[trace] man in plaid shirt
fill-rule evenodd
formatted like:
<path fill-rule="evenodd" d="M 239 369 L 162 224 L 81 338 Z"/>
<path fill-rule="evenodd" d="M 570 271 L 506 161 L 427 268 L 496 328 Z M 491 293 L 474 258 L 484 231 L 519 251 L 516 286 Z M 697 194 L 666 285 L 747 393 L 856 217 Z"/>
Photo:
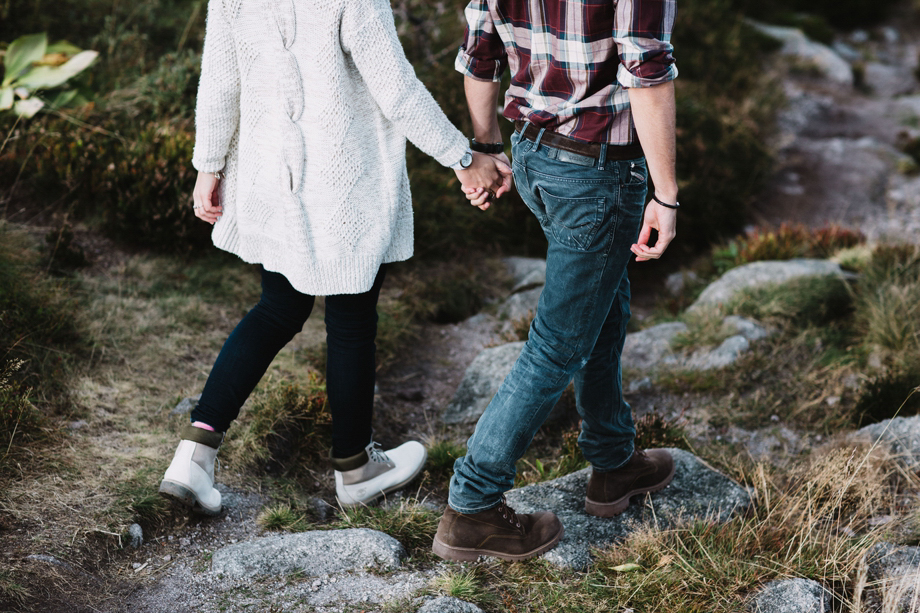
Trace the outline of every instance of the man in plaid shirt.
<path fill-rule="evenodd" d="M 674 461 L 665 450 L 637 450 L 630 407 L 622 397 L 620 361 L 628 320 L 630 292 L 626 268 L 632 253 L 639 262 L 659 258 L 675 235 L 677 200 L 675 168 L 675 107 L 673 81 L 677 74 L 670 41 L 677 0 L 471 0 L 465 11 L 468 27 L 455 66 L 462 72 L 474 130 L 473 148 L 507 161 L 495 109 L 503 72 L 510 68 L 510 85 L 505 94 L 504 116 L 516 124 L 512 138 L 513 178 L 525 203 L 538 218 L 548 241 L 546 281 L 524 350 L 481 418 L 468 443 L 467 455 L 455 461 L 448 506 L 434 539 L 433 552 L 446 559 L 473 560 L 483 554 L 514 561 L 542 554 L 560 541 L 564 527 L 552 512 L 517 514 L 505 504 L 503 493 L 513 486 L 516 465 L 568 383 L 574 379 L 577 408 L 583 422 L 578 444 L 593 468 L 584 500 L 586 513 L 607 518 L 625 511 L 632 496 L 662 489 L 674 478 Z M 473 204 L 486 209 L 495 193 L 478 190 L 466 194 Z M 645 207 L 649 174 L 656 190 Z M 651 245 L 651 229 L 657 230 L 657 240 Z"/>

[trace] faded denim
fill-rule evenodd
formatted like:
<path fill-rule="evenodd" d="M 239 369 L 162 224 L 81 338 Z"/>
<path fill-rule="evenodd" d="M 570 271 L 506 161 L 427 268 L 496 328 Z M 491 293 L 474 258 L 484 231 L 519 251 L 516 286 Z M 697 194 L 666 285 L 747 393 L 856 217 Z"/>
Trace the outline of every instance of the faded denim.
<path fill-rule="evenodd" d="M 449 505 L 460 513 L 475 513 L 497 505 L 503 493 L 513 487 L 515 467 L 569 382 L 574 379 L 577 408 L 583 422 L 578 442 L 587 460 L 599 471 L 610 471 L 626 463 L 633 453 L 635 433 L 631 410 L 622 395 L 620 359 L 630 313 L 630 291 L 626 268 L 641 225 L 647 191 L 647 168 L 644 158 L 622 161 L 599 160 L 542 145 L 512 135 L 513 177 L 519 193 L 541 224 L 548 241 L 546 281 L 528 339 L 518 360 L 483 414 L 467 444 L 467 455 L 456 460 L 450 487 Z"/>

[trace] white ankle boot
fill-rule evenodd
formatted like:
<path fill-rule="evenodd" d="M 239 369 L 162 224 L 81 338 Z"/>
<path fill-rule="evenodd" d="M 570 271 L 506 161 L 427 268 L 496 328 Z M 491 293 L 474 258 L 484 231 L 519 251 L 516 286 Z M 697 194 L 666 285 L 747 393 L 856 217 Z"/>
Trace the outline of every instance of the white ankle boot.
<path fill-rule="evenodd" d="M 377 444 L 372 441 L 362 452 L 349 458 L 340 459 L 332 458 L 331 461 L 335 470 L 336 498 L 342 506 L 354 506 L 368 503 L 411 482 L 421 471 L 427 458 L 427 451 L 421 443 L 412 440 L 386 452 L 376 448 Z"/>
<path fill-rule="evenodd" d="M 181 441 L 159 487 L 159 493 L 189 507 L 194 511 L 209 515 L 218 515 L 221 510 L 221 494 L 214 487 L 214 465 L 217 453 L 223 438 L 223 434 L 188 425 L 183 429 Z"/>

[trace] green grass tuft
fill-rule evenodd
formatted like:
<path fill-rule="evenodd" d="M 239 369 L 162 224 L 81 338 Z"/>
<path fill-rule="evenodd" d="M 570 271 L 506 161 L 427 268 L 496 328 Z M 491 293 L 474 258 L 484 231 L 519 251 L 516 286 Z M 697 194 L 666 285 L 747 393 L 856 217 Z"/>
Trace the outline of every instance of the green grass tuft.
<path fill-rule="evenodd" d="M 397 505 L 365 506 L 358 506 L 344 509 L 338 520 L 332 523 L 331 528 L 367 528 L 383 532 L 393 537 L 405 546 L 411 557 L 431 558 L 431 544 L 441 516 L 440 512 L 430 509 L 416 498 L 400 499 Z"/>
<path fill-rule="evenodd" d="M 290 505 L 282 503 L 277 503 L 264 508 L 256 518 L 256 522 L 263 528 L 267 530 L 274 531 L 300 532 L 309 529 L 312 525 L 306 513 L 293 509 Z"/>
<path fill-rule="evenodd" d="M 251 406 L 228 432 L 224 445 L 228 464 L 274 474 L 283 474 L 300 469 L 318 465 L 326 460 L 331 444 L 331 417 L 326 407 L 327 400 L 324 383 L 316 373 L 311 373 L 309 385 L 304 386 L 266 382 L 258 388 Z"/>

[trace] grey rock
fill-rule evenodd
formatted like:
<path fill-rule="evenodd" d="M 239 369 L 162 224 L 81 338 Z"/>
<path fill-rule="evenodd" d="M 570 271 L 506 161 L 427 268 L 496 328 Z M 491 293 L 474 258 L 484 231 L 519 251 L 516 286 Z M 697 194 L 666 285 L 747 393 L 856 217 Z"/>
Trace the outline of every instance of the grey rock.
<path fill-rule="evenodd" d="M 178 403 L 171 411 L 169 415 L 185 415 L 191 413 L 196 408 L 202 394 L 199 394 L 194 396 L 185 398 Z"/>
<path fill-rule="evenodd" d="M 863 54 L 858 50 L 849 44 L 842 41 L 836 40 L 831 46 L 834 51 L 844 59 L 850 62 L 855 62 L 863 60 Z"/>
<path fill-rule="evenodd" d="M 688 285 L 696 283 L 699 279 L 698 275 L 692 271 L 680 271 L 668 275 L 665 281 L 665 288 L 671 295 L 676 297 L 681 295 Z"/>
<path fill-rule="evenodd" d="M 779 453 L 792 454 L 798 454 L 807 444 L 799 434 L 785 426 L 780 425 L 770 428 L 755 430 L 748 430 L 731 426 L 721 440 L 734 444 L 742 445 L 754 459 L 768 461 L 777 457 Z"/>
<path fill-rule="evenodd" d="M 717 347 L 713 349 L 703 349 L 695 351 L 682 365 L 683 369 L 695 371 L 703 371 L 727 367 L 737 361 L 750 347 L 750 341 L 742 335 L 735 335 L 726 339 Z"/>
<path fill-rule="evenodd" d="M 686 356 L 672 348 L 674 338 L 688 330 L 687 325 L 681 322 L 671 322 L 657 325 L 645 330 L 627 335 L 622 356 L 622 362 L 627 368 L 646 371 L 664 368 L 697 371 L 701 371 L 725 367 L 733 363 L 750 348 L 750 342 L 764 338 L 769 335 L 769 331 L 757 322 L 738 316 L 729 316 L 724 319 L 723 328 L 733 333 L 715 348 L 701 348 Z M 638 391 L 631 387 L 629 391 Z"/>
<path fill-rule="evenodd" d="M 72 430 L 76 430 L 84 428 L 88 426 L 88 423 L 84 420 L 77 420 L 69 423 L 68 428 Z"/>
<path fill-rule="evenodd" d="M 676 469 L 674 481 L 662 491 L 648 497 L 636 496 L 624 513 L 614 518 L 599 518 L 588 515 L 584 510 L 585 491 L 591 468 L 585 469 L 558 479 L 509 491 L 506 495 L 507 503 L 519 513 L 529 513 L 541 510 L 552 510 L 561 520 L 565 528 L 565 534 L 558 546 L 544 555 L 545 559 L 554 565 L 582 570 L 591 563 L 591 549 L 613 544 L 621 540 L 644 524 L 652 522 L 664 530 L 685 520 L 696 519 L 723 522 L 750 507 L 750 496 L 746 490 L 713 469 L 691 453 L 677 449 L 670 449 L 675 461 Z"/>
<path fill-rule="evenodd" d="M 507 257 L 502 260 L 506 266 L 512 278 L 513 287 L 512 292 L 514 293 L 521 290 L 545 284 L 546 268 L 546 263 L 545 259 L 537 258 L 515 257 Z"/>
<path fill-rule="evenodd" d="M 525 342 L 521 341 L 486 349 L 477 356 L 466 370 L 465 375 L 446 410 L 443 419 L 446 424 L 469 423 L 475 422 L 486 408 L 523 349 Z"/>
<path fill-rule="evenodd" d="M 852 86 L 853 82 L 853 74 L 850 65 L 832 49 L 828 46 L 809 40 L 801 30 L 795 28 L 769 25 L 750 21 L 753 26 L 764 34 L 779 41 L 783 44 L 780 52 L 801 62 L 814 66 L 828 79 L 834 82 Z"/>
<path fill-rule="evenodd" d="M 128 527 L 129 545 L 133 548 L 139 548 L 143 543 L 143 531 L 141 525 L 134 523 Z"/>
<path fill-rule="evenodd" d="M 316 531 L 268 536 L 224 547 L 214 552 L 212 560 L 212 572 L 231 577 L 246 577 L 288 574 L 298 572 L 312 576 L 371 568 L 385 570 L 398 568 L 407 554 L 403 546 L 393 538 L 381 532 L 367 529 L 349 529 L 345 530 Z"/>
<path fill-rule="evenodd" d="M 756 341 L 769 337 L 772 332 L 760 324 L 760 323 L 750 319 L 735 315 L 727 316 L 723 321 L 723 326 L 732 328 L 741 336 L 750 341 Z"/>
<path fill-rule="evenodd" d="M 906 417 L 898 417 L 867 426 L 849 435 L 850 441 L 873 444 L 878 443 L 900 459 L 908 468 L 915 469 L 920 468 L 920 416 Z"/>
<path fill-rule="evenodd" d="M 524 340 L 485 349 L 475 358 L 466 371 L 464 377 L 447 407 L 443 416 L 444 424 L 475 423 L 483 413 L 505 378 L 510 372 L 525 344 Z M 561 415 L 564 407 L 561 402 L 551 412 L 548 420 L 552 421 Z"/>
<path fill-rule="evenodd" d="M 871 90 L 874 95 L 889 98 L 911 93 L 916 90 L 917 82 L 909 66 L 895 66 L 878 62 L 868 62 L 865 66 L 865 83 Z"/>
<path fill-rule="evenodd" d="M 514 321 L 533 316 L 535 314 L 543 288 L 540 286 L 535 288 L 521 291 L 512 295 L 503 302 L 498 309 L 498 316 L 509 321 Z"/>
<path fill-rule="evenodd" d="M 740 266 L 730 270 L 704 290 L 697 300 L 688 308 L 688 312 L 700 310 L 705 306 L 721 305 L 730 302 L 741 290 L 772 284 L 779 284 L 803 277 L 816 276 L 843 276 L 843 271 L 837 263 L 828 260 L 810 259 L 794 259 L 785 261 L 759 261 Z"/>
<path fill-rule="evenodd" d="M 832 593 L 819 583 L 815 581 L 799 578 L 770 581 L 749 601 L 748 610 L 752 613 L 830 613 L 833 599 Z"/>
<path fill-rule="evenodd" d="M 857 590 L 856 598 L 865 606 L 865 610 L 874 612 L 911 613 L 917 610 L 917 604 L 920 600 L 918 589 L 920 585 L 920 547 L 899 546 L 887 543 L 878 543 L 870 548 L 863 558 L 860 570 L 861 580 L 857 584 L 863 588 Z"/>
<path fill-rule="evenodd" d="M 678 354 L 672 349 L 672 342 L 677 335 L 687 331 L 686 323 L 678 322 L 667 322 L 638 332 L 627 334 L 621 358 L 622 365 L 631 369 L 647 370 L 663 364 L 675 363 Z"/>
<path fill-rule="evenodd" d="M 452 597 L 439 597 L 425 603 L 422 607 L 418 609 L 417 613 L 482 613 L 482 609 L 471 603 Z"/>

